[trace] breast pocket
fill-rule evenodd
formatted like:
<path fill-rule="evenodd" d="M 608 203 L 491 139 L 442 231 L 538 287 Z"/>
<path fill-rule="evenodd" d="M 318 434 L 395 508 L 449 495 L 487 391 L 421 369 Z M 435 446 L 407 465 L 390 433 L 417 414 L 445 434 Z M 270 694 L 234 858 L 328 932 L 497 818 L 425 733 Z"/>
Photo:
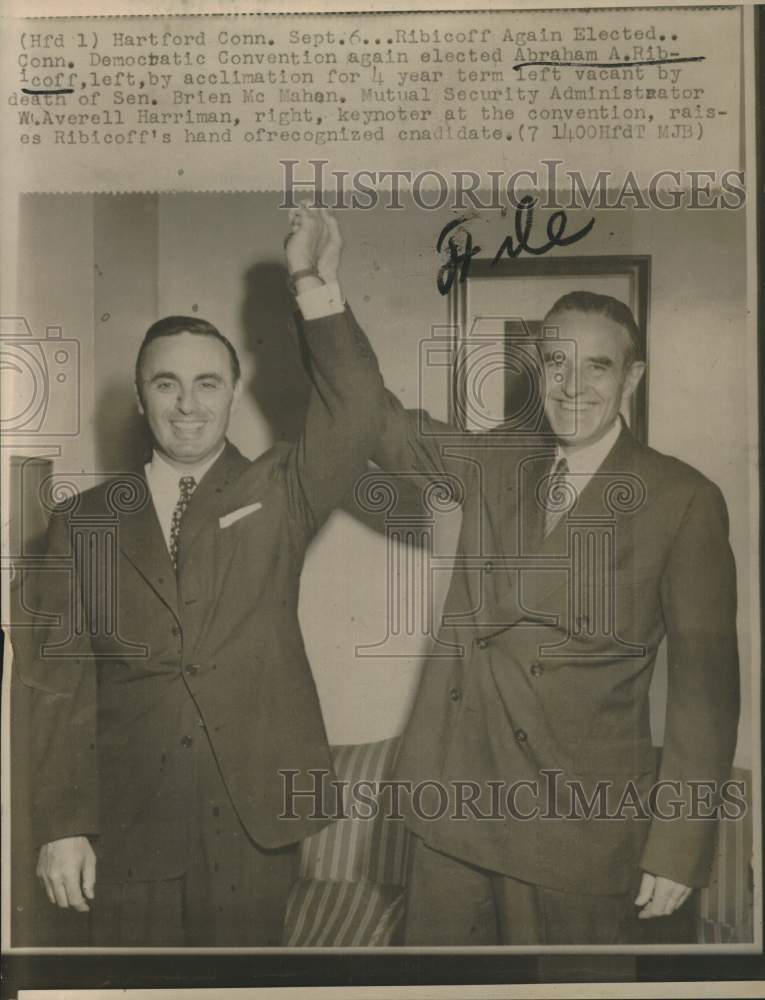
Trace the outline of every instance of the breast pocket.
<path fill-rule="evenodd" d="M 224 530 L 230 529 L 234 525 L 242 521 L 246 518 L 251 518 L 263 509 L 263 505 L 261 501 L 253 501 L 237 508 L 219 517 L 219 529 Z"/>

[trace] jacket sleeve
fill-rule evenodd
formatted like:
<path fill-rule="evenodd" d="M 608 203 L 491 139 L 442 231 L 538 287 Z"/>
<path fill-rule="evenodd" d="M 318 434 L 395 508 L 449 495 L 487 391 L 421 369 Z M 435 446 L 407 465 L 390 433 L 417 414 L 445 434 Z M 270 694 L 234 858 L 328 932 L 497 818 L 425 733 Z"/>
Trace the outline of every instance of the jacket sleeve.
<path fill-rule="evenodd" d="M 448 423 L 435 419 L 423 409 L 406 409 L 389 389 L 383 387 L 381 406 L 381 425 L 370 455 L 372 461 L 386 471 L 393 473 L 417 474 L 428 480 L 445 475 L 464 476 L 466 448 L 474 446 L 474 435 L 459 431 Z M 355 336 L 374 357 L 374 352 L 363 330 L 351 314 Z M 419 358 L 413 358 L 413 364 L 419 363 Z"/>
<path fill-rule="evenodd" d="M 334 508 L 348 498 L 359 477 L 366 471 L 369 458 L 390 473 L 403 472 L 435 476 L 465 463 L 452 463 L 444 457 L 439 435 L 456 433 L 446 425 L 435 421 L 422 411 L 409 411 L 385 388 L 374 351 L 350 310 L 303 322 L 312 386 L 304 432 L 288 456 L 287 476 L 290 505 L 308 537 L 316 531 Z"/>
<path fill-rule="evenodd" d="M 306 365 L 311 384 L 307 413 L 302 434 L 286 455 L 285 464 L 289 508 L 306 537 L 310 537 L 324 522 L 332 510 L 345 499 L 366 467 L 367 460 L 380 426 L 382 383 L 374 358 L 355 337 L 351 318 L 346 311 L 302 322 Z"/>
<path fill-rule="evenodd" d="M 86 629 L 76 628 L 83 611 L 77 571 L 72 560 L 68 515 L 57 511 L 52 515 L 48 534 L 47 563 L 38 571 L 30 591 L 32 607 L 42 623 L 14 642 L 14 705 L 13 724 L 27 730 L 29 759 L 24 765 L 25 777 L 31 784 L 31 833 L 36 845 L 75 835 L 94 835 L 98 833 L 96 755 L 96 666 Z M 66 656 L 60 655 L 54 647 L 66 642 Z"/>
<path fill-rule="evenodd" d="M 653 819 L 641 862 L 641 869 L 696 888 L 707 884 L 714 853 L 717 824 L 712 807 L 719 802 L 720 783 L 728 781 L 736 744 L 739 709 L 739 678 L 736 627 L 736 570 L 728 538 L 728 515 L 720 489 L 705 479 L 692 498 L 680 524 L 662 580 L 661 597 L 668 642 L 668 680 L 666 724 L 659 779 L 679 784 L 683 815 L 677 819 Z"/>

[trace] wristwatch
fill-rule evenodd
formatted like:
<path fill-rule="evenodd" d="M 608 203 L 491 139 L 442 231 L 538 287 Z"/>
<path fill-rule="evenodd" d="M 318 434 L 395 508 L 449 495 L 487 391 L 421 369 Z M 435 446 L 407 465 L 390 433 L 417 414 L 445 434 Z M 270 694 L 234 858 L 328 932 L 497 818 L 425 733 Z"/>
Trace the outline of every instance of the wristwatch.
<path fill-rule="evenodd" d="M 303 278 L 311 276 L 323 281 L 315 268 L 309 267 L 300 269 L 289 275 L 293 290 L 295 289 L 297 281 Z"/>

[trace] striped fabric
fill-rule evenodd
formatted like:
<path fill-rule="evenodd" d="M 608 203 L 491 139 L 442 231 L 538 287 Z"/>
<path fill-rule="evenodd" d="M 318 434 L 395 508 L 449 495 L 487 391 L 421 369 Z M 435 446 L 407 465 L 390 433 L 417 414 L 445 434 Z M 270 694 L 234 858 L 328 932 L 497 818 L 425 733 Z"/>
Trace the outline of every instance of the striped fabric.
<path fill-rule="evenodd" d="M 753 942 L 752 858 L 751 771 L 733 768 L 732 780 L 743 782 L 745 786 L 744 796 L 749 807 L 746 815 L 737 820 L 722 820 L 719 825 L 719 843 L 709 886 L 701 892 L 698 930 L 700 943 L 720 944 Z"/>
<path fill-rule="evenodd" d="M 404 900 L 401 888 L 397 886 L 384 886 L 369 882 L 327 881 L 300 880 L 290 894 L 285 921 L 284 945 L 294 947 L 338 947 L 385 946 L 395 942 L 395 934 L 401 924 Z"/>
<path fill-rule="evenodd" d="M 410 838 L 402 820 L 387 819 L 381 814 L 390 810 L 390 791 L 378 797 L 368 786 L 362 788 L 363 796 L 378 800 L 380 814 L 371 819 L 350 816 L 340 820 L 304 841 L 301 848 L 300 877 L 306 879 L 358 882 L 364 880 L 387 885 L 403 885 L 405 881 L 409 843 Z M 391 776 L 399 744 L 398 737 L 368 744 L 333 747 L 333 759 L 338 779 L 351 785 L 363 779 L 373 785 Z M 348 813 L 352 809 L 354 797 L 346 786 L 344 790 L 344 810 Z M 359 813 L 367 814 L 368 806 L 358 803 Z"/>
<path fill-rule="evenodd" d="M 339 781 L 349 783 L 343 788 L 345 817 L 302 842 L 300 853 L 300 878 L 290 893 L 285 922 L 284 943 L 293 947 L 334 947 L 383 946 L 394 943 L 403 918 L 403 887 L 406 877 L 410 836 L 402 820 L 387 819 L 382 813 L 390 811 L 390 792 L 379 794 L 378 783 L 391 776 L 399 744 L 398 737 L 374 743 L 333 747 L 333 760 Z M 367 819 L 371 808 L 357 799 L 348 787 L 359 781 L 369 782 L 361 790 L 365 798 L 377 801 L 379 814 Z M 351 814 L 355 801 L 359 815 Z"/>

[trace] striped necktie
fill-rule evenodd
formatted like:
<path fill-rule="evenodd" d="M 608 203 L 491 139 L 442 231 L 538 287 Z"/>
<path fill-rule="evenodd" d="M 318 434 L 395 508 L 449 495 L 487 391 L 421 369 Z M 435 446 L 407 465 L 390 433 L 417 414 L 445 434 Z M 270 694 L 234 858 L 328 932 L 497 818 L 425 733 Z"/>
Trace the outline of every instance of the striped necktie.
<path fill-rule="evenodd" d="M 566 457 L 562 456 L 554 467 L 548 480 L 544 506 L 545 514 L 544 537 L 546 538 L 553 530 L 562 516 L 570 510 L 573 504 L 573 498 L 570 487 L 566 480 L 569 473 L 569 467 Z"/>
<path fill-rule="evenodd" d="M 174 568 L 177 570 L 177 562 L 181 523 L 192 494 L 197 484 L 193 476 L 185 475 L 179 479 L 179 497 L 172 514 L 170 537 L 170 554 Z"/>

